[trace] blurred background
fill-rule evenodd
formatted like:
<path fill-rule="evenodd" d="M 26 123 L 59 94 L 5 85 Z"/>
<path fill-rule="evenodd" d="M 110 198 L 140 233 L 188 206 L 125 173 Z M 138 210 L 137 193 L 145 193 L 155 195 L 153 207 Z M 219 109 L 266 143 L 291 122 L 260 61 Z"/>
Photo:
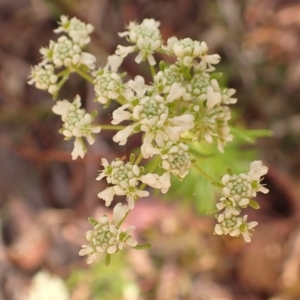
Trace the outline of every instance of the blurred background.
<path fill-rule="evenodd" d="M 265 300 L 300 300 L 300 183 L 300 2 L 296 0 L 123 0 L 0 0 L 0 217 L 1 221 L 0 250 L 0 300 L 55 299 L 88 300 Z M 138 146 L 139 138 L 132 139 L 127 147 L 116 147 L 111 141 L 112 133 L 102 133 L 85 158 L 72 161 L 70 153 L 72 146 L 57 132 L 61 125 L 60 119 L 51 112 L 53 101 L 50 95 L 27 84 L 30 66 L 40 62 L 39 49 L 58 37 L 52 32 L 61 14 L 73 16 L 96 26 L 87 50 L 96 56 L 99 64 L 105 65 L 107 55 L 112 54 L 119 43 L 126 44 L 117 34 L 131 21 L 141 21 L 145 18 L 154 18 L 161 22 L 161 31 L 164 39 L 174 35 L 180 38 L 188 37 L 208 43 L 211 53 L 219 53 L 222 59 L 216 70 L 223 73 L 223 83 L 237 90 L 238 103 L 234 107 L 235 111 L 234 122 L 244 129 L 271 129 L 274 136 L 258 139 L 255 145 L 244 145 L 239 141 L 230 146 L 224 164 L 233 165 L 235 171 L 248 171 L 250 159 L 261 159 L 270 168 L 265 180 L 271 193 L 257 198 L 261 206 L 261 210 L 249 211 L 249 219 L 259 221 L 251 243 L 247 244 L 241 239 L 213 235 L 214 215 L 208 213 L 214 206 L 214 195 L 192 176 L 180 192 L 173 190 L 168 198 L 155 195 L 138 202 L 127 223 L 136 226 L 136 238 L 142 243 L 149 242 L 153 247 L 149 250 L 128 250 L 113 258 L 109 268 L 102 262 L 87 266 L 84 258 L 78 257 L 78 252 L 84 241 L 84 233 L 89 229 L 88 216 L 98 217 L 104 213 L 112 213 L 96 195 L 105 187 L 105 183 L 95 181 L 102 156 L 109 159 L 130 154 L 131 149 Z M 80 94 L 88 111 L 98 109 L 101 123 L 110 122 L 110 112 L 102 110 L 93 100 L 93 87 L 74 73 L 58 97 L 72 100 L 76 94 Z M 36 285 L 41 289 L 51 286 L 49 277 L 59 282 L 57 295 L 46 298 L 28 298 L 29 291 Z M 135 65 L 130 60 L 125 62 L 123 69 L 131 76 L 148 74 L 145 65 Z M 37 275 L 53 274 L 43 280 L 37 280 Z M 63 296 L 67 288 L 69 296 Z"/>

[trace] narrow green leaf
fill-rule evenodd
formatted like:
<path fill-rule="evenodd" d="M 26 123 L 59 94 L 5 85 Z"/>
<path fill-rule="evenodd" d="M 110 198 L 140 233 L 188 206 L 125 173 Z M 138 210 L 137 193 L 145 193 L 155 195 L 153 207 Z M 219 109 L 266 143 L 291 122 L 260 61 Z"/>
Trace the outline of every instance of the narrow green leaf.
<path fill-rule="evenodd" d="M 151 248 L 151 244 L 140 244 L 134 247 L 133 248 L 137 250 L 140 250 L 147 249 Z"/>
<path fill-rule="evenodd" d="M 224 185 L 218 182 L 211 182 L 212 185 L 216 187 L 223 188 L 224 186 Z"/>
<path fill-rule="evenodd" d="M 260 207 L 259 203 L 251 199 L 250 198 L 249 206 L 253 208 L 254 209 L 259 209 Z"/>
<path fill-rule="evenodd" d="M 89 223 L 93 225 L 94 226 L 99 224 L 94 218 L 90 217 L 88 219 Z"/>
<path fill-rule="evenodd" d="M 223 73 L 221 72 L 217 72 L 212 74 L 211 74 L 210 78 L 213 79 L 218 79 L 222 77 L 223 75 Z"/>

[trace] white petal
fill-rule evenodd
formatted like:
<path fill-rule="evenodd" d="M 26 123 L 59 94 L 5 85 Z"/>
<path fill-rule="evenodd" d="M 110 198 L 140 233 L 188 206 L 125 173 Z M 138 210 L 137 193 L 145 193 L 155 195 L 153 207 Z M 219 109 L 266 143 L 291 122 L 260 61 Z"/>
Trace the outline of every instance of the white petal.
<path fill-rule="evenodd" d="M 110 205 L 112 201 L 115 194 L 115 192 L 114 187 L 109 187 L 107 188 L 103 191 L 98 193 L 98 197 L 102 199 L 106 202 L 105 205 L 108 206 Z"/>
<path fill-rule="evenodd" d="M 129 210 L 128 206 L 127 205 L 123 205 L 120 203 L 119 203 L 114 207 L 113 214 L 113 218 L 112 222 L 113 224 L 117 224 L 124 218 L 126 214 Z"/>

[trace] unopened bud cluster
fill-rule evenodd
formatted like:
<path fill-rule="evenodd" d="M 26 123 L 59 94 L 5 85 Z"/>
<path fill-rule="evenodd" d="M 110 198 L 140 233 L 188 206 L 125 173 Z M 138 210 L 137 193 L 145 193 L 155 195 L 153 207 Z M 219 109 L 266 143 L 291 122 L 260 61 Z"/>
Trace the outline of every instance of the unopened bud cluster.
<path fill-rule="evenodd" d="M 106 253 L 108 256 L 121 250 L 124 244 L 134 247 L 139 247 L 131 235 L 132 227 L 125 231 L 121 231 L 120 227 L 137 200 L 149 195 L 148 187 L 159 189 L 162 193 L 166 193 L 171 185 L 171 175 L 183 180 L 193 166 L 199 170 L 195 153 L 196 147 L 204 143 L 215 143 L 219 151 L 223 153 L 225 145 L 233 139 L 228 123 L 231 118 L 231 111 L 229 105 L 236 103 L 235 89 L 220 87 L 218 80 L 221 74 L 213 72 L 220 59 L 219 54 L 208 54 L 208 47 L 206 43 L 193 40 L 189 38 L 179 39 L 172 37 L 164 43 L 159 28 L 160 23 L 152 19 L 145 19 L 140 23 L 130 22 L 125 31 L 118 34 L 127 39 L 128 46 L 118 45 L 114 54 L 109 56 L 106 64 L 94 70 L 97 58 L 83 49 L 90 41 L 90 35 L 94 29 L 92 25 L 73 18 L 62 16 L 55 33 L 64 34 L 55 41 L 50 41 L 49 46 L 41 48 L 42 61 L 31 69 L 29 84 L 34 84 L 38 89 L 46 90 L 56 98 L 60 90 L 72 72 L 76 72 L 94 86 L 95 100 L 106 108 L 113 100 L 121 105 L 112 112 L 111 125 L 94 125 L 97 112 L 88 113 L 82 106 L 80 95 L 76 95 L 72 102 L 66 99 L 57 101 L 53 108 L 53 112 L 61 117 L 63 124 L 60 133 L 67 139 L 74 139 L 72 158 L 84 157 L 88 150 L 86 142 L 91 145 L 95 142 L 95 135 L 103 130 L 116 130 L 112 140 L 122 146 L 126 144 L 131 135 L 142 133 L 142 140 L 139 154 L 130 156 L 130 161 L 126 162 L 118 158 L 110 162 L 102 158 L 102 168 L 96 180 L 106 179 L 109 186 L 98 193 L 98 197 L 104 200 L 106 206 L 110 206 L 115 196 L 125 196 L 129 206 L 118 203 L 115 207 L 112 221 L 105 215 L 97 221 L 90 219 L 94 229 L 86 233 L 88 245 L 84 245 L 79 255 L 88 255 L 88 262 L 92 262 L 99 253 Z M 248 205 L 250 200 L 258 191 L 267 192 L 260 182 L 261 176 L 266 173 L 266 169 L 254 162 L 248 174 L 226 175 L 222 178 L 223 196 L 217 206 L 221 212 L 218 216 L 219 223 L 214 230 L 218 234 L 228 234 L 235 236 L 242 233 L 248 242 L 247 232 L 256 225 L 246 222 L 247 217 L 239 217 L 240 210 Z M 126 73 L 119 71 L 124 59 L 136 51 L 135 63 L 148 62 L 152 78 L 148 83 L 140 74 L 129 79 Z M 170 56 L 171 63 L 161 62 L 157 65 L 156 56 L 157 52 Z M 138 165 L 143 160 L 151 160 L 152 168 L 145 168 Z M 189 151 L 192 146 L 194 152 Z"/>

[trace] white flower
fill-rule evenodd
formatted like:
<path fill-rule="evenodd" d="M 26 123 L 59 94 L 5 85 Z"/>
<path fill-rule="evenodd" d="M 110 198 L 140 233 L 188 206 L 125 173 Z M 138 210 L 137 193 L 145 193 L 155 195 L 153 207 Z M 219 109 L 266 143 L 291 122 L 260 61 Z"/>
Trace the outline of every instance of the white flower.
<path fill-rule="evenodd" d="M 91 24 L 87 24 L 74 17 L 70 19 L 66 16 L 62 15 L 60 18 L 59 27 L 53 31 L 56 33 L 66 32 L 74 42 L 80 44 L 78 45 L 82 46 L 90 42 L 90 38 L 89 35 L 93 32 L 94 28 Z"/>
<path fill-rule="evenodd" d="M 165 194 L 169 189 L 171 185 L 170 180 L 170 174 L 169 172 L 165 172 L 164 174 L 160 176 L 156 174 L 153 174 L 149 173 L 140 177 L 141 181 L 150 186 L 161 190 L 161 192 Z"/>
<path fill-rule="evenodd" d="M 201 58 L 205 64 L 213 64 L 218 63 L 219 55 L 212 55 L 208 56 L 207 54 L 208 48 L 205 42 L 194 41 L 190 38 L 186 38 L 179 40 L 175 37 L 170 37 L 167 42 L 167 46 L 161 46 L 168 54 L 176 56 L 179 63 L 187 67 L 192 67 L 195 58 Z"/>
<path fill-rule="evenodd" d="M 187 83 L 184 81 L 184 77 L 179 67 L 179 66 L 173 64 L 169 66 L 164 68 L 163 71 L 159 71 L 154 77 L 154 85 L 155 91 L 156 89 L 158 93 L 169 93 L 171 86 L 175 83 L 180 87 L 184 86 L 186 88 Z M 186 98 L 186 95 L 183 95 L 183 99 L 186 100 L 191 100 Z"/>
<path fill-rule="evenodd" d="M 213 107 L 221 102 L 222 96 L 220 92 L 215 92 L 213 88 L 214 87 L 208 86 L 207 89 L 207 106 L 208 108 L 212 108 Z"/>
<path fill-rule="evenodd" d="M 134 229 L 133 225 L 125 231 L 121 231 L 119 224 L 126 215 L 129 210 L 128 206 L 118 203 L 114 208 L 112 221 L 110 221 L 107 215 L 103 215 L 98 221 L 94 220 L 91 221 L 94 227 L 94 229 L 87 232 L 85 236 L 86 239 L 89 243 L 89 245 L 83 245 L 79 253 L 80 256 L 88 255 L 87 263 L 92 263 L 96 258 L 99 253 L 105 253 L 112 254 L 117 253 L 123 248 L 124 244 L 134 247 L 138 243 L 132 238 L 131 234 Z"/>
<path fill-rule="evenodd" d="M 221 197 L 219 201 L 216 205 L 219 211 L 220 209 L 220 211 L 224 209 L 226 210 L 223 212 L 226 217 L 231 217 L 229 216 L 234 215 L 236 216 L 240 214 L 240 210 L 237 208 L 237 204 L 232 198 L 222 197 Z M 248 201 L 249 203 L 249 198 Z"/>
<path fill-rule="evenodd" d="M 113 141 L 117 143 L 119 143 L 119 145 L 125 145 L 127 142 L 128 137 L 132 134 L 133 131 L 135 126 L 134 125 L 130 125 L 119 131 L 113 136 Z"/>
<path fill-rule="evenodd" d="M 150 65 L 154 65 L 156 63 L 154 59 L 153 54 L 156 50 L 160 48 L 162 41 L 160 32 L 158 28 L 160 24 L 159 22 L 152 19 L 144 19 L 142 23 L 138 24 L 135 22 L 130 22 L 127 28 L 128 30 L 118 34 L 122 37 L 127 37 L 128 42 L 136 44 L 133 46 L 126 47 L 118 45 L 117 49 L 116 54 L 124 57 L 133 52 L 137 50 L 141 50 L 135 60 L 138 63 L 147 59 Z"/>
<path fill-rule="evenodd" d="M 35 84 L 35 87 L 42 90 L 48 90 L 49 93 L 52 94 L 56 93 L 58 89 L 58 85 L 57 84 L 58 78 L 55 74 L 53 65 L 48 64 L 44 65 L 39 64 L 31 68 L 30 76 L 29 74 L 30 79 L 27 84 Z"/>
<path fill-rule="evenodd" d="M 41 64 L 43 65 L 48 62 L 52 62 L 56 67 L 63 67 L 61 66 L 70 67 L 73 65 L 79 66 L 83 64 L 87 66 L 89 69 L 93 69 L 95 64 L 96 58 L 91 54 L 82 51 L 81 47 L 70 39 L 69 40 L 66 36 L 62 36 L 58 38 L 57 42 L 50 41 L 49 48 L 42 48 L 40 51 L 44 58 Z"/>
<path fill-rule="evenodd" d="M 120 250 L 122 250 L 125 244 L 126 245 L 131 246 L 131 247 L 135 247 L 137 245 L 137 241 L 131 236 L 131 233 L 134 231 L 135 227 L 136 226 L 131 226 L 125 231 L 120 233 L 119 242 L 120 242 L 119 247 Z"/>
<path fill-rule="evenodd" d="M 235 104 L 237 102 L 237 98 L 233 98 L 230 96 L 233 96 L 235 94 L 236 90 L 231 88 L 229 89 L 226 88 L 222 90 L 222 104 Z"/>
<path fill-rule="evenodd" d="M 104 70 L 110 71 L 114 73 L 116 73 L 118 69 L 122 63 L 124 58 L 118 55 L 109 55 L 107 59 L 107 63 L 104 68 Z"/>
<path fill-rule="evenodd" d="M 92 145 L 95 141 L 95 139 L 92 133 L 98 133 L 101 131 L 101 127 L 99 126 L 91 125 L 91 124 L 93 120 L 92 116 L 90 114 L 86 113 L 81 120 L 78 121 L 72 131 L 73 136 L 78 137 L 86 137 L 87 140 L 90 145 Z"/>
<path fill-rule="evenodd" d="M 85 154 L 86 150 L 86 147 L 82 139 L 77 137 L 74 141 L 74 147 L 72 152 L 71 153 L 73 161 L 79 157 L 83 158 Z"/>
<path fill-rule="evenodd" d="M 166 103 L 173 102 L 174 100 L 178 100 L 182 98 L 186 95 L 186 91 L 185 87 L 182 87 L 181 84 L 177 83 L 173 83 L 170 88 L 169 92 L 166 98 Z"/>
<path fill-rule="evenodd" d="M 115 195 L 126 195 L 126 200 L 127 198 L 129 208 L 133 210 L 135 201 L 140 198 L 149 196 L 149 191 L 139 190 L 138 187 L 138 181 L 141 181 L 140 176 L 141 168 L 129 162 L 125 164 L 122 160 L 118 159 L 109 164 L 106 159 L 102 159 L 102 164 L 104 168 L 96 179 L 100 180 L 105 177 L 108 183 L 114 185 L 107 188 L 98 194 L 98 197 L 102 199 L 106 202 L 106 206 L 110 205 Z"/>
<path fill-rule="evenodd" d="M 126 83 L 126 87 L 127 87 L 133 90 L 138 98 L 140 98 L 145 95 L 146 92 L 151 89 L 151 86 L 145 84 L 145 80 L 142 76 L 138 75 L 136 76 L 135 76 L 134 80 L 130 80 Z"/>
<path fill-rule="evenodd" d="M 254 230 L 252 229 L 258 225 L 259 224 L 255 221 L 254 221 L 247 223 L 247 214 L 243 217 L 239 217 L 231 215 L 232 216 L 227 216 L 224 214 L 219 214 L 217 217 L 219 224 L 216 224 L 215 227 L 214 233 L 219 235 L 223 235 L 229 234 L 230 236 L 234 236 L 236 237 L 242 234 L 246 242 L 250 242 L 251 240 L 249 230 Z"/>
<path fill-rule="evenodd" d="M 241 224 L 239 229 L 241 234 L 243 235 L 245 241 L 247 242 L 251 242 L 251 235 L 249 231 L 251 230 L 258 225 L 258 222 L 254 221 L 252 221 L 248 223 L 246 222 L 247 220 L 247 215 L 243 217 L 243 223 Z"/>
<path fill-rule="evenodd" d="M 262 161 L 255 161 L 251 163 L 250 168 L 248 175 L 249 176 L 251 181 L 251 185 L 255 192 L 261 192 L 265 194 L 269 192 L 269 190 L 262 185 L 260 184 L 261 178 L 263 175 L 267 174 L 268 170 L 269 169 L 265 166 L 263 166 Z"/>
<path fill-rule="evenodd" d="M 115 51 L 116 55 L 117 55 L 123 58 L 124 58 L 129 54 L 135 51 L 136 49 L 136 47 L 134 46 L 126 46 L 118 45 L 117 48 L 116 53 Z"/>
<path fill-rule="evenodd" d="M 79 95 L 76 96 L 71 104 L 68 100 L 57 101 L 52 109 L 54 113 L 60 115 L 64 123 L 62 128 L 59 132 L 63 134 L 67 139 L 74 137 L 76 138 L 74 142 L 74 148 L 72 152 L 72 158 L 75 159 L 79 156 L 79 157 L 83 158 L 87 150 L 84 142 L 81 137 L 85 137 L 90 145 L 94 143 L 95 139 L 93 133 L 100 133 L 101 127 L 96 125 L 92 125 L 93 119 L 95 117 L 85 112 L 85 110 L 80 108 L 81 106 L 81 100 Z"/>

